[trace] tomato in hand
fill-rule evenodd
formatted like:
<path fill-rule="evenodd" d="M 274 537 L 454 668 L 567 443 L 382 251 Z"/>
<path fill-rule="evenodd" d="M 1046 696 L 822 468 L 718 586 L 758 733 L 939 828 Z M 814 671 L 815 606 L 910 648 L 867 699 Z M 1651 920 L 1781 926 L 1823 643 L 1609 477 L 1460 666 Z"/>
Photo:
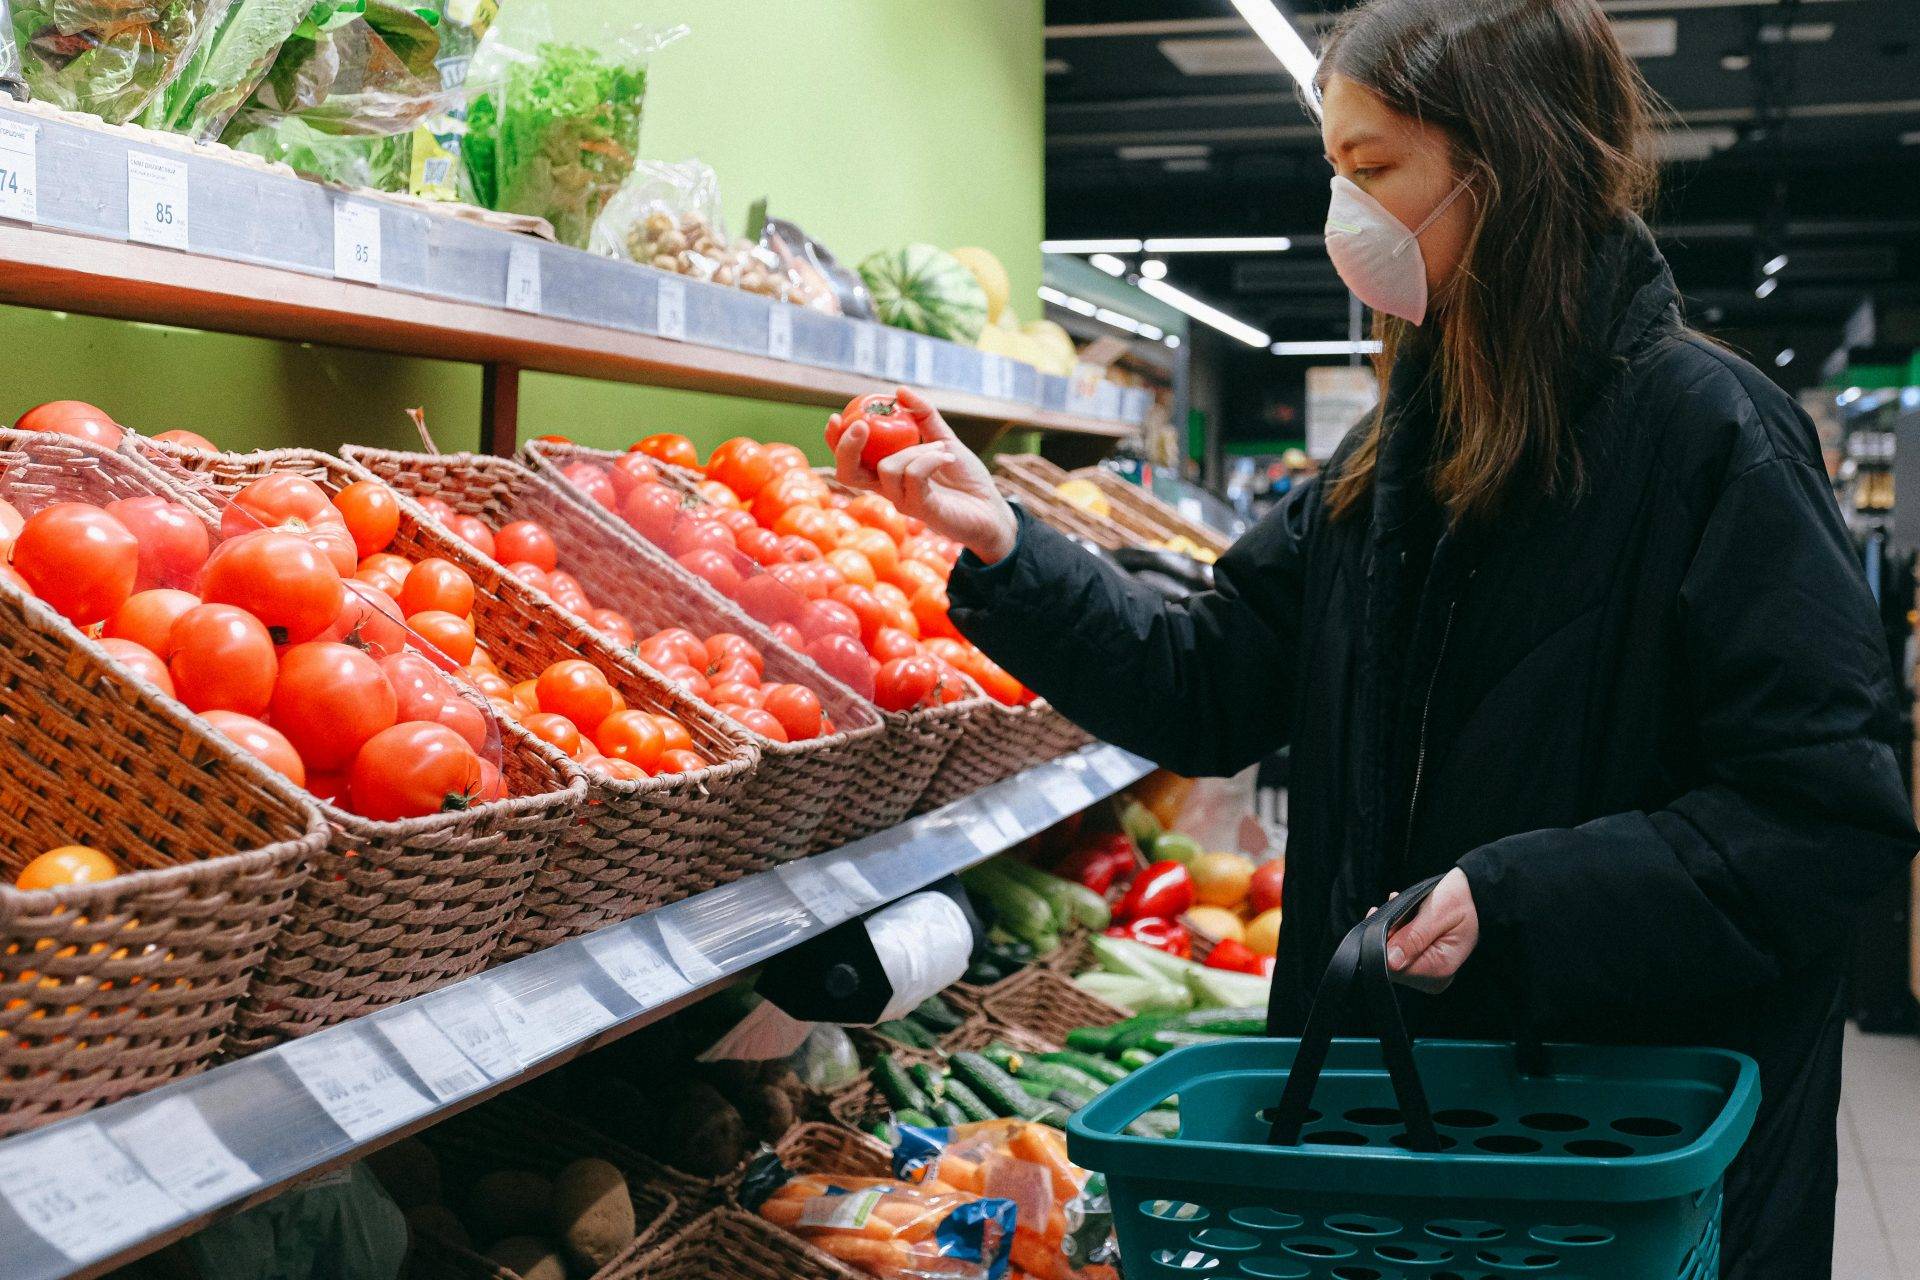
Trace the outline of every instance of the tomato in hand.
<path fill-rule="evenodd" d="M 615 693 L 605 677 L 592 663 L 578 659 L 569 659 L 551 664 L 536 680 L 536 694 L 542 711 L 565 716 L 584 734 L 591 734 L 614 711 Z"/>
<path fill-rule="evenodd" d="M 133 642 L 163 658 L 171 656 L 171 635 L 174 624 L 180 616 L 203 603 L 198 597 L 187 591 L 172 589 L 156 589 L 135 593 L 106 621 L 104 636 Z"/>
<path fill-rule="evenodd" d="M 489 558 L 496 557 L 497 548 L 494 531 L 477 516 L 453 513 L 443 522 L 449 531 Z"/>
<path fill-rule="evenodd" d="M 869 470 L 876 470 L 881 461 L 895 453 L 920 443 L 919 423 L 890 396 L 869 394 L 856 397 L 840 414 L 838 424 L 828 426 L 827 441 L 829 448 L 837 448 L 841 436 L 857 422 L 864 422 L 868 431 L 868 439 L 861 452 L 861 463 Z"/>
<path fill-rule="evenodd" d="M 500 528 L 494 535 L 495 557 L 504 562 L 529 562 L 550 573 L 557 567 L 557 547 L 550 533 L 541 525 L 533 521 L 523 520 L 510 523 Z"/>
<path fill-rule="evenodd" d="M 219 708 L 258 718 L 267 711 L 278 670 L 273 641 L 265 626 L 247 610 L 231 604 L 200 604 L 183 613 L 174 623 L 168 644 L 169 666 L 177 697 L 196 713 Z"/>
<path fill-rule="evenodd" d="M 256 616 L 273 634 L 277 643 L 300 643 L 317 636 L 336 620 L 344 603 L 345 591 L 340 575 L 323 550 L 295 532 L 263 531 L 243 535 L 222 543 L 208 562 L 201 583 L 201 596 L 209 603 L 234 603 Z"/>
<path fill-rule="evenodd" d="M 254 718 L 225 710 L 215 709 L 203 712 L 203 718 L 238 747 L 299 786 L 307 786 L 307 770 L 299 754 L 285 736 L 276 729 Z"/>
<path fill-rule="evenodd" d="M 651 715 L 643 711 L 627 710 L 608 715 L 595 729 L 593 739 L 600 752 L 610 759 L 623 760 L 650 772 L 656 767 L 665 748 L 665 737 Z"/>
<path fill-rule="evenodd" d="M 637 451 L 657 461 L 691 470 L 699 470 L 698 453 L 692 441 L 683 435 L 672 433 L 657 433 L 648 436 L 630 446 L 630 451 Z"/>
<path fill-rule="evenodd" d="M 139 543 L 139 564 L 135 583 L 138 590 L 191 585 L 210 554 L 210 538 L 205 523 L 184 505 L 155 495 L 143 495 L 110 502 L 104 509 L 121 522 Z"/>
<path fill-rule="evenodd" d="M 934 692 L 940 680 L 940 668 L 934 660 L 924 657 L 896 659 L 883 663 L 875 680 L 874 702 L 887 711 L 902 712 L 923 704 Z"/>
<path fill-rule="evenodd" d="M 116 612 L 133 593 L 139 568 L 140 542 L 117 518 L 96 506 L 72 501 L 47 507 L 25 521 L 14 543 L 12 565 L 37 596 L 78 626 L 91 626 Z"/>
<path fill-rule="evenodd" d="M 175 691 L 167 666 L 157 654 L 144 646 L 125 639 L 107 638 L 98 642 L 110 657 L 169 696 L 173 696 Z"/>
<path fill-rule="evenodd" d="M 407 617 L 407 626 L 418 636 L 457 666 L 467 665 L 473 658 L 476 646 L 474 626 L 470 620 L 444 611 L 429 610 Z"/>
<path fill-rule="evenodd" d="M 17 430 L 46 432 L 70 436 L 109 449 L 117 448 L 125 436 L 125 429 L 113 421 L 104 411 L 84 402 L 65 400 L 44 403 L 26 411 L 15 424 Z"/>
<path fill-rule="evenodd" d="M 355 811 L 375 821 L 390 821 L 467 808 L 483 796 L 482 760 L 458 734 L 442 725 L 403 721 L 375 735 L 360 748 L 349 773 L 349 790 Z"/>
<path fill-rule="evenodd" d="M 399 499 L 388 486 L 378 481 L 356 481 L 342 488 L 332 501 L 352 536 L 359 558 L 385 551 L 397 534 L 400 516 Z"/>
<path fill-rule="evenodd" d="M 345 519 L 322 488 L 305 477 L 290 473 L 274 473 L 249 483 L 236 494 L 223 514 L 221 529 L 224 537 L 230 539 L 262 529 L 288 529 L 297 532 L 329 525 L 344 527 Z"/>
<path fill-rule="evenodd" d="M 334 642 L 310 642 L 294 646 L 283 654 L 270 705 L 273 724 L 288 738 L 308 766 L 325 773 L 348 767 L 364 742 L 397 722 L 397 699 L 378 662 L 363 651 L 346 644 Z"/>
<path fill-rule="evenodd" d="M 810 689 L 798 684 L 783 683 L 767 686 L 762 708 L 781 723 L 791 741 L 799 741 L 813 738 L 820 733 L 822 709 L 817 695 Z"/>
<path fill-rule="evenodd" d="M 397 602 L 406 617 L 431 610 L 442 611 L 464 619 L 472 612 L 475 591 L 473 582 L 465 570 L 445 559 L 431 558 L 419 562 L 408 575 Z"/>

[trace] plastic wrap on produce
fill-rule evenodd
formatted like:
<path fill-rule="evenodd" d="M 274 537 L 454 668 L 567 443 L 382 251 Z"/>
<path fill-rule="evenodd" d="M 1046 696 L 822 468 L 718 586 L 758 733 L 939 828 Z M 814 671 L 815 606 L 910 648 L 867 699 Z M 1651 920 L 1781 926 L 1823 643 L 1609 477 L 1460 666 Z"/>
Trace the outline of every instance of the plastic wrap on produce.
<path fill-rule="evenodd" d="M 859 273 L 843 265 L 827 248 L 791 221 L 767 215 L 765 199 L 756 202 L 750 215 L 747 235 L 779 260 L 790 281 L 789 301 L 826 314 L 839 314 L 858 319 L 874 319 L 873 299 Z"/>
<path fill-rule="evenodd" d="M 14 38 L 11 14 L 8 0 L 0 0 L 0 91 L 23 101 L 27 95 L 27 88 L 21 77 L 21 68 L 17 45 Z"/>
<path fill-rule="evenodd" d="M 33 98 L 60 108 L 94 114 L 114 124 L 135 118 L 174 77 L 206 39 L 230 0 L 10 0 L 13 32 L 23 76 Z"/>
<path fill-rule="evenodd" d="M 787 302 L 795 284 L 778 255 L 752 240 L 728 238 L 723 218 L 717 177 L 711 168 L 695 160 L 676 164 L 640 161 L 595 220 L 587 247 L 603 256 L 626 259 L 659 269 Z"/>

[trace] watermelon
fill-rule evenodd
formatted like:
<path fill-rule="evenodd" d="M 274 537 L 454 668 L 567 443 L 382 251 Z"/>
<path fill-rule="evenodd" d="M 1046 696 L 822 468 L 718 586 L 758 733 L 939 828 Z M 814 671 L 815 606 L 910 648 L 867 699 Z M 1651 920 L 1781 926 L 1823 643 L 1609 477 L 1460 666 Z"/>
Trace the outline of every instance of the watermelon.
<path fill-rule="evenodd" d="M 899 251 L 876 253 L 861 264 L 859 270 L 873 298 L 876 315 L 884 323 L 942 339 L 969 344 L 976 342 L 989 319 L 986 292 L 972 272 L 951 254 L 928 244 L 911 244 Z"/>

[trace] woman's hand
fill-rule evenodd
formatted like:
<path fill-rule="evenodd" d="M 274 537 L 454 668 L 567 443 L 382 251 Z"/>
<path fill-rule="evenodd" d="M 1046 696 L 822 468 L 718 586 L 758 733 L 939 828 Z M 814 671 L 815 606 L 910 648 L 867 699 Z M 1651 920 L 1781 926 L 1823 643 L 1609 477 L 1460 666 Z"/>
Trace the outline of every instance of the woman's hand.
<path fill-rule="evenodd" d="M 865 424 L 857 421 L 843 434 L 835 451 L 838 479 L 848 485 L 878 492 L 908 516 L 922 520 L 937 533 L 961 543 L 985 563 L 994 563 L 1012 552 L 1018 524 L 1010 505 L 999 493 L 986 467 L 958 438 L 931 404 L 911 389 L 900 388 L 895 400 L 919 425 L 921 442 L 882 459 L 876 471 L 863 466 L 860 456 L 869 436 Z M 829 427 L 837 426 L 841 418 L 834 414 Z"/>
<path fill-rule="evenodd" d="M 1477 946 L 1480 925 L 1466 873 L 1456 868 L 1442 879 L 1411 919 L 1389 937 L 1388 968 L 1397 982 L 1434 995 L 1446 989 Z"/>

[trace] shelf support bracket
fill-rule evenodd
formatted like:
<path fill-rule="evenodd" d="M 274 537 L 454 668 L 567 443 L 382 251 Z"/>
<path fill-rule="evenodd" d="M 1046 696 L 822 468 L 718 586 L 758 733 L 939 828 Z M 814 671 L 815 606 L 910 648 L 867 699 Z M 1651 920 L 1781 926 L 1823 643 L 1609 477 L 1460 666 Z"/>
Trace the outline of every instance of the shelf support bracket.
<path fill-rule="evenodd" d="M 520 367 L 500 361 L 483 364 L 480 452 L 507 458 L 514 454 L 518 446 L 518 428 Z"/>

